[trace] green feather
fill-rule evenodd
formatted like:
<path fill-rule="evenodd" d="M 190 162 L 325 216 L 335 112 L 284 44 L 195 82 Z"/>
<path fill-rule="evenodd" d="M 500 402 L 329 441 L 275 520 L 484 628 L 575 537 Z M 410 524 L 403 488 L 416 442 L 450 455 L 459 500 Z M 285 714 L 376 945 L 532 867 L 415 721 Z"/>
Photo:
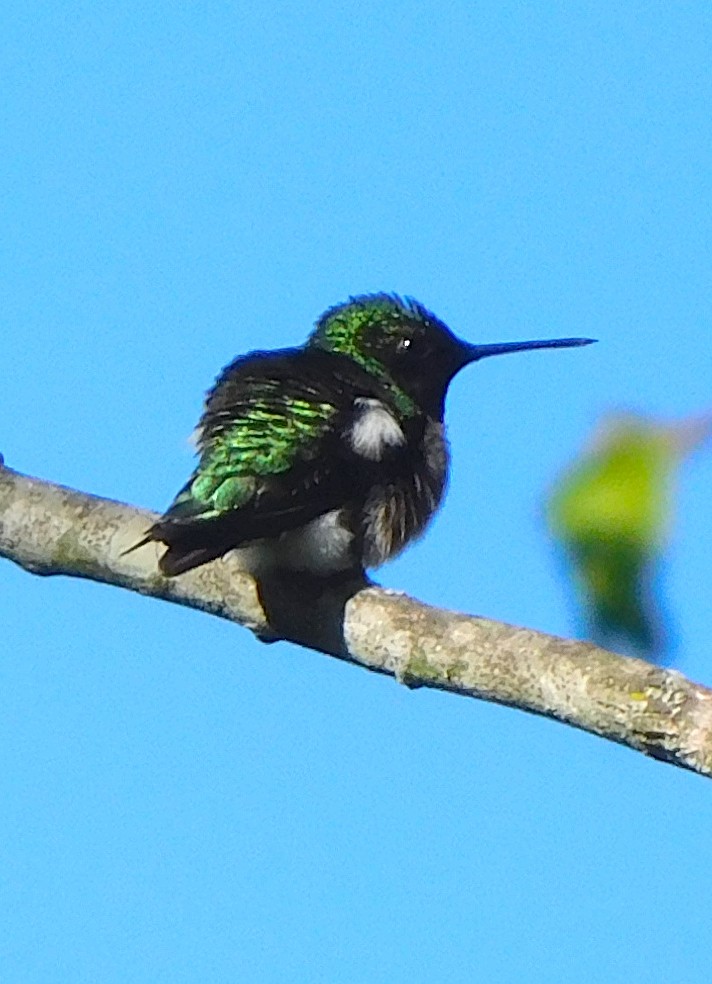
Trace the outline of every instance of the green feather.
<path fill-rule="evenodd" d="M 418 411 L 416 404 L 393 380 L 376 356 L 369 349 L 369 335 L 381 342 L 389 336 L 406 336 L 412 331 L 414 323 L 423 324 L 428 320 L 437 321 L 435 317 L 414 301 L 389 294 L 374 294 L 350 298 L 348 303 L 337 306 L 326 311 L 319 320 L 309 342 L 311 346 L 346 355 L 376 377 L 389 391 L 399 411 L 407 418 L 413 417 Z"/>
<path fill-rule="evenodd" d="M 284 400 L 279 404 L 257 399 L 243 416 L 220 427 L 204 444 L 199 465 L 192 479 L 176 499 L 171 509 L 174 516 L 199 516 L 207 519 L 243 506 L 250 501 L 269 477 L 287 472 L 299 461 L 307 461 L 317 456 L 321 438 L 328 431 L 329 422 L 337 410 L 329 403 L 311 403 L 305 400 Z"/>

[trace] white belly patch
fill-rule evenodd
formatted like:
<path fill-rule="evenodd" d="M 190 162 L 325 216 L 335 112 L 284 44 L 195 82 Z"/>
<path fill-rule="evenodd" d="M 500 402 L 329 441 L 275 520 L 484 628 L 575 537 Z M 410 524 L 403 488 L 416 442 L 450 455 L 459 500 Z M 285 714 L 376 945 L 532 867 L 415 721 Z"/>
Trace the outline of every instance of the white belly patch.
<path fill-rule="evenodd" d="M 273 569 L 303 571 L 322 576 L 346 570 L 354 565 L 351 549 L 353 534 L 341 523 L 341 510 L 336 509 L 323 515 L 303 526 L 273 539 L 258 541 L 238 550 L 242 565 L 256 575 Z"/>

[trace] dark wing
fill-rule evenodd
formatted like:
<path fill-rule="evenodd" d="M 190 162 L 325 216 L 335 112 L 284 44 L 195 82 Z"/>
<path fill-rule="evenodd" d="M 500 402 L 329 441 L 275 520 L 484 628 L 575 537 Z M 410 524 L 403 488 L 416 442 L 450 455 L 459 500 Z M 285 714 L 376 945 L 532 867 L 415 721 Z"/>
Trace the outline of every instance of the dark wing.
<path fill-rule="evenodd" d="M 255 353 L 237 360 L 225 369 L 207 398 L 205 411 L 198 427 L 199 466 L 162 518 L 150 530 L 147 537 L 168 544 L 159 566 L 166 575 L 175 575 L 202 564 L 252 540 L 271 537 L 296 528 L 352 498 L 358 498 L 366 477 L 354 453 L 350 454 L 342 435 L 353 412 L 354 401 L 373 387 L 367 376 L 347 371 L 339 357 L 302 350 L 291 350 L 279 353 Z"/>

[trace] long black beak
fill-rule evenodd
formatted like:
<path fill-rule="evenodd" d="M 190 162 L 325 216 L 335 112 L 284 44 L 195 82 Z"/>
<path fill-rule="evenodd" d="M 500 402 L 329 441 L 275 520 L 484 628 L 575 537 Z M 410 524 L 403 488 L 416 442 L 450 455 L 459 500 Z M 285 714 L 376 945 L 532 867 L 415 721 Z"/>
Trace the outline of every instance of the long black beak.
<path fill-rule="evenodd" d="M 469 343 L 466 347 L 468 355 L 467 362 L 473 362 L 491 356 L 509 353 L 548 348 L 565 348 L 582 346 L 594 343 L 596 339 L 582 338 L 566 338 L 562 339 L 555 339 L 485 344 L 478 345 Z"/>

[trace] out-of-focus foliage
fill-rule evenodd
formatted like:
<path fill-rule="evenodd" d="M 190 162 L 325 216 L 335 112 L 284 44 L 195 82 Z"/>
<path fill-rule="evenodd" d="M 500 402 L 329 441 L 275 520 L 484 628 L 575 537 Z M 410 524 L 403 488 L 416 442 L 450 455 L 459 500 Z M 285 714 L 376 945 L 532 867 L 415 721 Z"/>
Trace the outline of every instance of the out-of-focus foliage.
<path fill-rule="evenodd" d="M 671 533 L 674 491 L 673 482 L 680 462 L 700 445 L 712 431 L 712 417 L 705 417 L 669 425 L 634 415 L 620 415 L 607 419 L 596 434 L 591 445 L 561 478 L 550 495 L 547 505 L 547 521 L 553 537 L 564 549 L 589 630 L 599 641 L 654 659 L 663 659 L 668 638 L 658 584 L 660 563 Z"/>

